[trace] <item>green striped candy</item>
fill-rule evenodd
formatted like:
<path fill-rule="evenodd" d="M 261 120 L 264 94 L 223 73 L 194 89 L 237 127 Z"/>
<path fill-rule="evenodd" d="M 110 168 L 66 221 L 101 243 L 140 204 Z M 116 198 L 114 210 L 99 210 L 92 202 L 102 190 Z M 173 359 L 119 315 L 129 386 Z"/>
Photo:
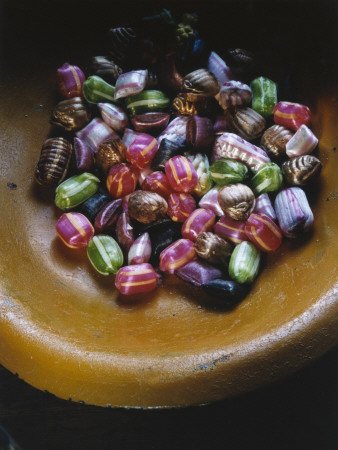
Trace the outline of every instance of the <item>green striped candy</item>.
<path fill-rule="evenodd" d="M 247 241 L 243 241 L 235 247 L 230 259 L 229 266 L 229 274 L 232 279 L 240 283 L 252 283 L 258 274 L 260 262 L 260 251 L 255 247 L 253 243 Z"/>
<path fill-rule="evenodd" d="M 252 81 L 250 86 L 252 91 L 252 109 L 253 109 L 265 118 L 269 117 L 273 112 L 274 107 L 277 103 L 277 88 L 276 83 L 269 79 L 261 76 L 257 78 Z"/>
<path fill-rule="evenodd" d="M 111 85 L 98 76 L 94 75 L 87 78 L 83 85 L 83 95 L 86 101 L 90 103 L 96 104 L 101 102 L 116 103 L 114 99 L 114 95 L 115 87 Z"/>
<path fill-rule="evenodd" d="M 259 169 L 251 180 L 252 187 L 254 192 L 256 196 L 265 193 L 277 191 L 280 187 L 283 179 L 283 176 L 280 168 L 277 164 L 273 163 L 266 163 Z"/>
<path fill-rule="evenodd" d="M 62 210 L 66 211 L 71 209 L 77 206 L 85 201 L 89 198 L 96 193 L 100 179 L 88 172 L 84 172 L 84 173 L 77 175 L 71 177 L 60 184 L 57 188 L 55 194 L 55 205 Z"/>
<path fill-rule="evenodd" d="M 126 98 L 125 101 L 125 106 L 128 113 L 132 115 L 141 114 L 148 112 L 157 112 L 165 110 L 170 106 L 170 100 L 162 91 L 156 90 L 145 90 L 140 93 Z"/>
<path fill-rule="evenodd" d="M 89 242 L 87 249 L 87 254 L 90 261 L 93 266 L 100 274 L 105 275 L 116 274 L 123 264 L 123 254 L 118 244 L 111 236 L 105 235 L 99 235 L 93 237 Z"/>
<path fill-rule="evenodd" d="M 243 181 L 248 175 L 248 169 L 245 164 L 231 159 L 220 159 L 213 163 L 209 170 L 210 175 L 213 181 L 219 186 L 223 186 L 227 184 L 235 183 Z"/>

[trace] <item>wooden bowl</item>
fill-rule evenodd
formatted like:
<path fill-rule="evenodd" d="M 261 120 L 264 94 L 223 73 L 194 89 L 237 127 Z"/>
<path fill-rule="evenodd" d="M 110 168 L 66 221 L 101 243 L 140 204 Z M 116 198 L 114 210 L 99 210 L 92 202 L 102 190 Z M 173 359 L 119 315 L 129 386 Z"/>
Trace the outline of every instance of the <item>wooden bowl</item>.
<path fill-rule="evenodd" d="M 36 185 L 32 178 L 42 143 L 50 133 L 49 118 L 57 99 L 55 87 L 55 70 L 66 61 L 79 65 L 100 52 L 105 31 L 120 17 L 126 17 L 126 10 L 114 15 L 107 1 L 95 5 L 83 1 L 80 13 L 77 2 L 60 3 L 56 9 L 45 2 L 36 2 L 32 5 L 14 1 L 4 7 L 5 21 L 1 36 L 4 62 L 1 77 L 1 198 L 0 363 L 31 385 L 66 399 L 104 406 L 147 407 L 173 407 L 211 402 L 249 390 L 282 377 L 322 354 L 338 342 L 337 288 L 335 266 L 337 254 L 337 143 L 337 85 L 333 76 L 333 62 L 329 50 L 334 34 L 333 18 L 334 3 L 308 3 L 309 11 L 299 2 L 247 2 L 215 2 L 209 10 L 202 2 L 196 6 L 205 22 L 217 50 L 223 44 L 227 48 L 246 47 L 256 51 L 270 68 L 269 75 L 289 80 L 294 97 L 311 108 L 313 115 L 312 129 L 320 141 L 318 155 L 324 166 L 320 178 L 307 192 L 316 218 L 312 231 L 295 240 L 285 240 L 280 249 L 267 257 L 264 267 L 247 298 L 231 310 L 212 308 L 205 296 L 173 277 L 167 277 L 163 286 L 137 302 L 121 299 L 114 287 L 114 278 L 98 275 L 88 263 L 85 251 L 67 249 L 56 236 L 55 225 L 59 212 L 53 205 L 53 193 Z M 193 9 L 188 3 L 182 11 Z M 181 8 L 172 3 L 175 12 Z"/>

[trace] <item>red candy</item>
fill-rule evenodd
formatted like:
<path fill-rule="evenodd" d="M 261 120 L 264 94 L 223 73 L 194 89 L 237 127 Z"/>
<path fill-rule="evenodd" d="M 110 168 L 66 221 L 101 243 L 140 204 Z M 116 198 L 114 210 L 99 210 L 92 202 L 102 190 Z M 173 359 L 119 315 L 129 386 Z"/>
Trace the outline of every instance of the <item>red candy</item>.
<path fill-rule="evenodd" d="M 131 295 L 141 293 L 150 292 L 156 288 L 159 276 L 155 271 L 153 267 L 148 263 L 141 263 L 143 264 L 131 265 L 122 267 L 117 273 L 115 280 L 115 285 L 122 295 Z"/>
<path fill-rule="evenodd" d="M 167 201 L 168 207 L 167 213 L 171 219 L 175 222 L 184 222 L 189 216 L 196 208 L 196 202 L 194 198 L 189 194 L 179 193 L 174 193 L 169 196 Z"/>
<path fill-rule="evenodd" d="M 136 137 L 127 149 L 126 154 L 126 160 L 138 168 L 142 169 L 148 165 L 154 157 L 158 149 L 158 142 L 154 137 L 144 133 L 136 135 Z"/>
<path fill-rule="evenodd" d="M 310 124 L 311 120 L 311 114 L 310 109 L 306 106 L 301 104 L 288 102 L 283 101 L 276 104 L 273 111 L 274 121 L 276 124 L 284 126 L 293 130 L 298 130 L 299 127 L 304 124 L 306 125 Z"/>
<path fill-rule="evenodd" d="M 177 192 L 182 192 L 187 193 L 192 192 L 198 183 L 198 176 L 195 169 L 193 165 L 189 159 L 183 156 L 178 155 L 168 160 L 165 165 L 165 172 L 168 178 L 170 184 L 173 190 Z"/>
<path fill-rule="evenodd" d="M 214 213 L 209 209 L 199 208 L 192 212 L 188 218 L 183 224 L 181 232 L 183 237 L 192 241 L 195 241 L 199 234 L 206 232 L 211 231 L 215 223 L 215 219 L 216 217 Z"/>
<path fill-rule="evenodd" d="M 245 222 L 235 220 L 225 215 L 224 214 L 214 226 L 214 232 L 221 237 L 235 244 L 239 244 L 243 241 L 247 241 L 249 240 L 245 232 Z"/>
<path fill-rule="evenodd" d="M 245 225 L 245 230 L 246 234 L 253 243 L 261 250 L 265 252 L 275 251 L 282 243 L 282 233 L 278 226 L 267 216 L 263 214 L 251 214 L 247 221 Z"/>
<path fill-rule="evenodd" d="M 151 191 L 156 193 L 160 195 L 164 198 L 167 199 L 172 192 L 170 184 L 167 177 L 162 171 L 156 171 L 151 173 L 147 176 L 142 184 L 142 189 L 147 191 Z"/>
<path fill-rule="evenodd" d="M 110 170 L 108 174 L 107 181 L 107 188 L 112 197 L 117 198 L 121 198 L 135 191 L 136 186 L 137 182 L 137 172 L 129 165 L 124 163 L 120 163 L 113 166 Z"/>
<path fill-rule="evenodd" d="M 56 231 L 58 235 L 64 243 L 66 245 L 71 248 L 82 248 L 87 246 L 89 241 L 94 235 L 94 228 L 88 219 L 83 214 L 75 212 L 69 212 L 61 215 L 57 222 L 56 227 Z"/>
<path fill-rule="evenodd" d="M 191 240 L 185 239 L 179 239 L 162 251 L 160 255 L 160 270 L 172 274 L 178 269 L 182 267 L 194 259 L 195 259 L 196 255 L 194 244 Z"/>

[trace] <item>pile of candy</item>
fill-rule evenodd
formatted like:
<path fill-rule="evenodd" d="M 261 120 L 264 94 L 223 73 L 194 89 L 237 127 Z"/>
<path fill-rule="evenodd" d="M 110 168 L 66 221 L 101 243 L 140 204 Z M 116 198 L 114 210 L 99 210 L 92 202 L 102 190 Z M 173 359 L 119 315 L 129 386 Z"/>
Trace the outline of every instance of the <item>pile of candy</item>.
<path fill-rule="evenodd" d="M 251 283 L 258 274 L 262 252 L 274 252 L 281 244 L 283 236 L 293 238 L 312 227 L 313 215 L 303 188 L 312 181 L 321 171 L 321 162 L 310 154 L 319 142 L 310 129 L 311 113 L 307 106 L 277 99 L 277 83 L 264 76 L 255 76 L 248 85 L 244 82 L 253 72 L 254 58 L 249 52 L 239 49 L 228 51 L 229 64 L 208 46 L 195 29 L 198 20 L 196 14 L 184 14 L 177 23 L 170 12 L 164 9 L 158 15 L 142 18 L 137 25 L 114 28 L 109 31 L 111 42 L 110 57 L 97 56 L 92 58 L 86 76 L 79 67 L 66 63 L 57 70 L 57 86 L 63 100 L 56 104 L 50 123 L 67 131 L 69 135 L 49 138 L 43 144 L 34 175 L 38 183 L 55 188 L 55 205 L 63 211 L 56 224 L 57 234 L 67 246 L 75 249 L 86 247 L 89 260 L 98 272 L 104 275 L 115 274 L 115 286 L 122 294 L 129 295 L 151 291 L 157 287 L 161 273 L 170 273 L 231 303 L 245 297 Z"/>

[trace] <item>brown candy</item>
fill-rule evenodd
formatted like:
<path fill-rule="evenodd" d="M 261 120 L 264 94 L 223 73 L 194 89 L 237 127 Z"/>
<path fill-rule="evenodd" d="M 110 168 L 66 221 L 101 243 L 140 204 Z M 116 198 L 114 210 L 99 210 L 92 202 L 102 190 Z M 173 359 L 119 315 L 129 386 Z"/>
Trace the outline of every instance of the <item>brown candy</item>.
<path fill-rule="evenodd" d="M 155 221 L 159 219 L 165 215 L 168 209 L 168 205 L 164 198 L 156 193 L 148 191 L 138 190 L 131 194 L 128 200 L 128 212 L 131 217 L 139 222 L 147 224 Z"/>
<path fill-rule="evenodd" d="M 247 220 L 254 208 L 255 204 L 255 198 L 254 194 L 251 189 L 247 186 L 238 182 L 237 184 L 233 184 L 227 185 L 221 188 L 218 193 L 218 201 L 224 213 L 229 217 L 235 220 Z"/>
<path fill-rule="evenodd" d="M 124 156 L 127 148 L 122 140 L 119 136 L 114 136 L 114 137 L 105 141 L 100 145 L 96 154 L 96 163 L 99 169 L 106 175 L 107 175 L 111 167 L 126 160 Z"/>
<path fill-rule="evenodd" d="M 207 96 L 214 97 L 219 91 L 220 87 L 219 82 L 213 73 L 203 68 L 194 71 L 186 75 L 183 80 L 183 90 L 199 94 L 203 94 Z"/>
<path fill-rule="evenodd" d="M 223 239 L 219 236 L 211 232 L 202 232 L 197 238 L 195 242 L 195 249 L 198 256 L 206 260 L 212 264 L 227 266 L 229 260 L 232 252 L 232 247 L 230 243 Z"/>
<path fill-rule="evenodd" d="M 58 103 L 56 107 L 52 113 L 51 122 L 54 125 L 59 126 L 63 128 L 67 131 L 75 131 L 79 130 L 84 127 L 90 122 L 91 118 L 91 112 L 87 109 L 86 105 L 80 96 L 64 100 Z"/>
<path fill-rule="evenodd" d="M 110 84 L 115 84 L 117 79 L 123 72 L 122 68 L 120 67 L 111 60 L 104 56 L 96 56 L 91 59 L 90 64 L 89 71 L 90 75 L 96 75 L 100 77 Z"/>
<path fill-rule="evenodd" d="M 273 125 L 266 130 L 262 136 L 260 143 L 260 147 L 264 149 L 268 154 L 276 159 L 281 159 L 286 156 L 286 145 L 289 140 L 293 137 L 293 133 L 287 128 L 283 126 L 279 125 Z"/>
<path fill-rule="evenodd" d="M 232 118 L 232 125 L 238 135 L 247 140 L 251 141 L 258 138 L 262 134 L 266 124 L 265 119 L 261 115 L 251 108 L 247 107 L 237 107 L 234 111 Z"/>
<path fill-rule="evenodd" d="M 214 140 L 213 123 L 209 118 L 205 117 L 201 117 L 194 114 L 189 116 L 187 124 L 187 142 L 190 147 L 196 152 L 202 151 L 206 152 L 212 149 L 213 144 Z"/>
<path fill-rule="evenodd" d="M 203 94 L 199 94 L 187 92 L 179 93 L 176 98 L 174 98 L 172 107 L 175 113 L 182 115 L 196 114 L 203 115 L 210 112 L 211 106 L 211 102 L 212 98 Z"/>
<path fill-rule="evenodd" d="M 282 168 L 282 172 L 288 184 L 294 186 L 304 186 L 309 184 L 312 180 L 318 176 L 321 170 L 322 165 L 319 159 L 314 156 L 310 155 L 304 155 L 297 157 L 293 158 L 283 163 Z"/>

